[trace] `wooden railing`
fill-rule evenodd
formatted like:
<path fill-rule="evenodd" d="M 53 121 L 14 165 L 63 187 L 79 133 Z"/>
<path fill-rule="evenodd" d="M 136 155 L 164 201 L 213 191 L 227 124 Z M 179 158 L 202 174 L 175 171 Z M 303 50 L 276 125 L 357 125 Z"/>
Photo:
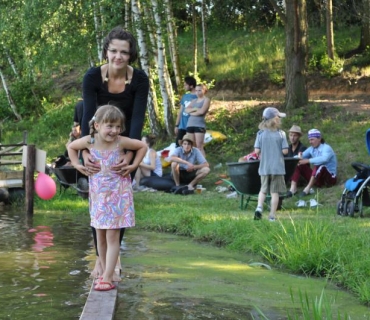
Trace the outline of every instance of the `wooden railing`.
<path fill-rule="evenodd" d="M 13 165 L 22 164 L 22 161 L 23 147 L 27 145 L 27 131 L 24 131 L 23 136 L 23 141 L 20 142 L 15 144 L 0 144 L 0 166 L 7 165 Z M 20 160 L 18 159 L 3 159 L 3 157 L 11 157 L 9 156 L 15 157 L 20 156 Z"/>

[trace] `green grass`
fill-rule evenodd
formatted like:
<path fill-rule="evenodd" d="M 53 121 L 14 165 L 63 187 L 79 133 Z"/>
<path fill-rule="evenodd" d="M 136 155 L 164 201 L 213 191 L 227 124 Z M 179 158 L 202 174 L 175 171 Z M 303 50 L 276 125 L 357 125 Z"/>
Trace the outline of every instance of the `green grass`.
<path fill-rule="evenodd" d="M 268 75 L 268 80 L 278 84 L 283 84 L 285 63 L 284 59 L 285 41 L 285 29 L 276 27 L 267 29 L 251 30 L 229 30 L 209 29 L 208 34 L 209 55 L 210 65 L 204 65 L 202 58 L 202 43 L 201 32 L 198 32 L 198 71 L 202 79 L 208 80 L 240 82 L 246 80 L 250 80 L 262 74 Z M 336 28 L 334 37 L 335 43 L 336 61 L 334 65 L 326 60 L 326 32 L 324 28 L 310 28 L 308 32 L 308 73 L 320 72 L 325 75 L 329 76 L 337 75 L 338 65 L 343 67 L 345 72 L 359 72 L 370 64 L 369 54 L 365 53 L 347 60 L 343 59 L 344 54 L 358 46 L 360 39 L 360 28 L 356 26 Z M 181 54 L 181 61 L 182 69 L 185 73 L 193 71 L 192 47 L 192 32 L 181 32 L 179 36 L 179 47 Z"/>

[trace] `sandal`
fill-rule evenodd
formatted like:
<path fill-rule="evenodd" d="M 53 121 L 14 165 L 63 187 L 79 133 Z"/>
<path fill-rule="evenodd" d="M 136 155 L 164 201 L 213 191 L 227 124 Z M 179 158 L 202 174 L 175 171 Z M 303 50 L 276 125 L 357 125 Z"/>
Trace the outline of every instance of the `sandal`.
<path fill-rule="evenodd" d="M 114 289 L 115 289 L 115 285 L 113 285 L 113 284 L 109 282 L 104 282 L 102 281 L 100 282 L 94 286 L 94 290 L 99 291 L 108 291 Z"/>
<path fill-rule="evenodd" d="M 103 280 L 103 276 L 99 276 L 99 277 L 94 279 L 94 283 L 95 285 L 98 284 Z"/>

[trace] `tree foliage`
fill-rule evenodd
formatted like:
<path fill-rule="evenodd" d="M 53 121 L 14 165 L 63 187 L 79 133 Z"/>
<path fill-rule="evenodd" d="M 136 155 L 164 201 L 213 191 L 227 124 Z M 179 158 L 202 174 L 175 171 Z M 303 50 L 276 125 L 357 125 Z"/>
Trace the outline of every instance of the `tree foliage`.
<path fill-rule="evenodd" d="M 91 1 L 83 0 L 2 0 L 0 11 L 0 67 L 9 87 L 9 93 L 21 116 L 37 115 L 43 112 L 42 101 L 53 99 L 51 95 L 53 91 L 52 81 L 78 67 L 89 66 L 100 63 L 99 44 L 104 35 L 112 28 L 117 25 L 129 26 L 136 35 L 138 30 L 132 18 L 130 1 L 95 0 Z M 158 0 L 157 20 L 161 22 L 163 45 L 168 65 L 168 76 L 177 87 L 182 73 L 197 70 L 198 61 L 204 65 L 208 60 L 207 54 L 205 59 L 194 59 L 194 70 L 175 70 L 173 56 L 178 48 L 168 34 L 168 30 L 172 29 L 171 36 L 175 35 L 183 30 L 190 30 L 195 26 L 201 30 L 202 7 L 207 28 L 222 28 L 237 29 L 253 32 L 281 24 L 277 8 L 285 13 L 284 0 L 192 0 L 188 1 Z M 163 115 L 162 97 L 155 98 L 155 92 L 160 93 L 158 69 L 158 30 L 153 14 L 153 2 L 149 0 L 142 0 L 143 24 L 142 28 L 148 52 L 148 66 L 153 74 L 153 85 L 152 92 L 154 108 L 159 110 L 152 115 Z M 369 0 L 332 0 L 334 28 L 339 25 L 364 25 L 370 15 Z M 309 26 L 325 26 L 325 0 L 307 0 L 307 19 Z M 14 117 L 4 91 L 0 91 L 0 117 Z M 365 35 L 370 34 L 368 23 L 363 30 L 364 36 L 361 40 L 361 46 L 366 48 L 368 44 Z M 194 29 L 195 40 L 194 45 L 199 41 L 212 41 L 212 39 L 201 39 L 206 36 Z M 170 130 L 169 119 L 161 119 L 163 126 Z M 168 28 L 169 19 L 171 19 L 171 28 Z M 172 14 L 167 10 L 170 4 Z M 172 117 L 172 111 L 168 110 L 168 114 Z M 212 51 L 209 60 L 212 64 Z M 169 100 L 173 100 L 171 92 Z M 156 128 L 162 127 L 157 123 Z M 199 49 L 197 55 L 202 54 Z"/>

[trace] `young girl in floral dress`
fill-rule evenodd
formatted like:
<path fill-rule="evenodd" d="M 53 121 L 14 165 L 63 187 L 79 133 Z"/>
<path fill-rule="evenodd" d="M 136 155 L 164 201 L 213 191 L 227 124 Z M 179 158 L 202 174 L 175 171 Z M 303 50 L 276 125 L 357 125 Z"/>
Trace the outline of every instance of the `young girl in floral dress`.
<path fill-rule="evenodd" d="M 121 228 L 127 228 L 135 226 L 135 218 L 131 178 L 127 173 L 137 168 L 145 155 L 147 147 L 142 141 L 121 136 L 120 134 L 124 129 L 125 118 L 123 114 L 118 108 L 111 105 L 105 105 L 98 108 L 93 118 L 90 122 L 91 135 L 76 140 L 69 144 L 68 149 L 70 159 L 73 166 L 82 173 L 89 176 L 89 204 L 91 220 L 91 226 L 97 229 L 97 246 L 103 269 L 103 273 L 94 288 L 99 291 L 106 291 L 116 288 L 112 283 L 114 270 L 119 254 L 120 246 L 119 237 Z M 85 149 L 89 149 L 92 158 L 101 165 L 101 170 L 95 174 L 79 162 L 78 152 Z M 122 150 L 129 150 L 136 151 L 136 156 L 133 163 L 128 165 L 118 172 L 110 169 L 119 161 Z"/>

